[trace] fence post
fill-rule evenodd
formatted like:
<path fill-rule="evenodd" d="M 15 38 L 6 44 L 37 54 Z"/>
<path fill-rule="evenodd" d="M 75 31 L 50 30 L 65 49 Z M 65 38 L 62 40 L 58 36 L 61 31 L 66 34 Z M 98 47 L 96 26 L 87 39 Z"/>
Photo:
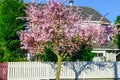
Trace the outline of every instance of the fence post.
<path fill-rule="evenodd" d="M 8 64 L 5 62 L 1 63 L 0 61 L 0 80 L 7 80 L 7 74 L 8 68 Z"/>

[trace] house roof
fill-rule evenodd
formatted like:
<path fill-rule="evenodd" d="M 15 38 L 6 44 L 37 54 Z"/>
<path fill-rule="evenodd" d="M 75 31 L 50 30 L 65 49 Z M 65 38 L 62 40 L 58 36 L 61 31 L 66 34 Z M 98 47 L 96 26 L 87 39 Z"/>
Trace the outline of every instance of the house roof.
<path fill-rule="evenodd" d="M 82 12 L 81 13 L 81 17 L 82 15 L 83 19 L 87 18 L 89 15 L 93 15 L 95 17 L 92 17 L 92 21 L 99 21 L 103 16 L 98 12 L 92 8 L 90 7 L 76 6 L 71 7 L 74 9 L 77 8 L 81 10 Z M 104 17 L 102 21 L 105 23 L 111 23 L 109 20 Z"/>
<path fill-rule="evenodd" d="M 72 9 L 75 10 L 77 8 L 82 11 L 81 14 L 82 18 L 84 19 L 90 16 L 91 15 L 95 16 L 93 18 L 92 16 L 92 21 L 99 21 L 103 16 L 98 12 L 94 9 L 90 7 L 78 6 L 73 6 Z M 102 21 L 105 23 L 111 23 L 109 20 L 104 17 Z M 42 6 L 47 4 L 39 4 L 37 4 Z M 24 3 L 27 4 L 31 4 L 29 3 Z M 71 6 L 67 6 L 65 7 L 69 7 Z"/>
<path fill-rule="evenodd" d="M 119 50 L 117 45 L 112 42 L 113 41 L 109 41 L 104 44 L 100 46 L 95 45 L 97 46 L 94 46 L 93 50 Z"/>

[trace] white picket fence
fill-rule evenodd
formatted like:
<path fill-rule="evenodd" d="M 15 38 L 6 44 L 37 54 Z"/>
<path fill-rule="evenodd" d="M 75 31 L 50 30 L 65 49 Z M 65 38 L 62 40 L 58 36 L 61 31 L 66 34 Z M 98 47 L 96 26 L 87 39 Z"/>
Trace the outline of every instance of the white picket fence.
<path fill-rule="evenodd" d="M 120 62 L 63 62 L 62 65 L 60 78 L 63 79 L 75 79 L 75 77 L 80 78 L 120 78 Z M 50 63 L 34 62 L 9 62 L 8 65 L 8 80 L 44 80 L 55 79 L 55 77 L 56 65 L 54 63 L 48 62 Z"/>

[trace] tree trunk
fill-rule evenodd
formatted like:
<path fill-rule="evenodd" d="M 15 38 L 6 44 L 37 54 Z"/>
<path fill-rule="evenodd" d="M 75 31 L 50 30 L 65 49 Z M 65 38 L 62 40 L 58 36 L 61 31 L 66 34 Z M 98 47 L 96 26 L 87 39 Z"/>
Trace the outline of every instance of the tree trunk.
<path fill-rule="evenodd" d="M 62 59 L 61 56 L 58 56 L 57 68 L 56 75 L 56 80 L 60 80 L 60 76 L 61 66 Z"/>

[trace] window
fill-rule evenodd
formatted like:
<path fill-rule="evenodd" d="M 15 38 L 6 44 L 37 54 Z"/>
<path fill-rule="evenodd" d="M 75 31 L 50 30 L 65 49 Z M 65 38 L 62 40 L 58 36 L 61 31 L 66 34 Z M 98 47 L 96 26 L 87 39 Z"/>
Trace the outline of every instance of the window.
<path fill-rule="evenodd" d="M 103 53 L 97 53 L 97 57 L 103 57 Z"/>

